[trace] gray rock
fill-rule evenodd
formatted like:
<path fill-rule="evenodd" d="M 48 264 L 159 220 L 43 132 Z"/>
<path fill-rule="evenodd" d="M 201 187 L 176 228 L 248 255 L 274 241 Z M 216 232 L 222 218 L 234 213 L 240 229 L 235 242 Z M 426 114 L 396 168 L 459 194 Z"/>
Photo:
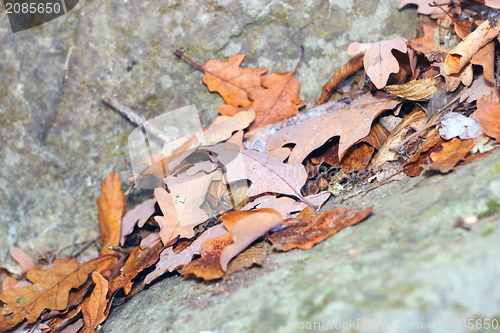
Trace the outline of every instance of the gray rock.
<path fill-rule="evenodd" d="M 128 162 L 127 136 L 135 127 L 101 102 L 102 96 L 117 94 L 125 104 L 147 118 L 191 104 L 196 104 L 204 127 L 214 118 L 222 101 L 218 95 L 208 91 L 201 81 L 202 73 L 172 55 L 174 50 L 180 49 L 200 64 L 215 58 L 224 60 L 235 53 L 246 53 L 245 67 L 269 66 L 270 71 L 291 71 L 297 65 L 302 44 L 307 52 L 297 75 L 302 84 L 302 98 L 312 105 L 318 96 L 322 85 L 348 58 L 344 51 L 351 41 L 370 42 L 401 35 L 410 38 L 414 35 L 415 10 L 397 11 L 397 0 L 376 2 L 354 1 L 289 1 L 285 2 L 220 0 L 207 2 L 191 1 L 82 1 L 67 14 L 44 25 L 12 35 L 6 17 L 0 27 L 0 83 L 2 98 L 0 102 L 0 156 L 2 160 L 2 177 L 0 181 L 0 264 L 12 267 L 7 248 L 15 243 L 33 256 L 94 237 L 98 234 L 95 199 L 99 196 L 100 182 L 110 171 L 118 171 L 123 181 L 132 175 Z"/>

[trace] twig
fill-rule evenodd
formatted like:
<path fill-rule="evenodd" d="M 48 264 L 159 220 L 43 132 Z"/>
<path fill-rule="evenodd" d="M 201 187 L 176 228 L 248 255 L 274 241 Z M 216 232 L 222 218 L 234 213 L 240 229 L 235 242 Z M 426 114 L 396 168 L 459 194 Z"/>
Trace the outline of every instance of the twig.
<path fill-rule="evenodd" d="M 143 116 L 139 115 L 126 106 L 121 103 L 116 97 L 103 97 L 102 100 L 103 102 L 111 107 L 121 114 L 128 118 L 132 122 L 143 128 L 145 130 L 165 143 L 171 142 L 172 140 L 160 130 L 154 126 L 149 122 Z"/>

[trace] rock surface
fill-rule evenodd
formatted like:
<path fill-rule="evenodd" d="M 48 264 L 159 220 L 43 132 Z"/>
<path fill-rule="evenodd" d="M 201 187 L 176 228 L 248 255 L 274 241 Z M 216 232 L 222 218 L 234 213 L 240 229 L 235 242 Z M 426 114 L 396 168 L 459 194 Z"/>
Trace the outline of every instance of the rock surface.
<path fill-rule="evenodd" d="M 2 161 L 2 176 L 0 180 L 0 264 L 12 267 L 7 247 L 16 244 L 35 257 L 46 251 L 60 249 L 69 244 L 90 239 L 98 234 L 95 199 L 99 196 L 100 180 L 111 171 L 119 172 L 123 181 L 132 175 L 128 160 L 127 136 L 136 127 L 101 102 L 101 97 L 117 94 L 126 105 L 148 118 L 191 104 L 196 104 L 205 127 L 215 115 L 222 99 L 216 94 L 211 94 L 201 82 L 202 74 L 185 62 L 174 58 L 173 51 L 180 48 L 194 60 L 201 63 L 216 58 L 224 60 L 235 53 L 248 53 L 244 65 L 253 67 L 268 66 L 271 71 L 292 71 L 298 62 L 301 44 L 307 50 L 297 76 L 302 83 L 302 99 L 313 105 L 322 85 L 348 58 L 344 50 L 351 41 L 371 42 L 400 35 L 410 38 L 414 35 L 415 10 L 397 11 L 397 0 L 367 2 L 362 0 L 312 1 L 173 1 L 81 0 L 68 14 L 41 26 L 12 35 L 6 15 L 0 25 L 0 93 L 0 154 Z M 61 254 L 69 254 L 71 248 Z"/>
<path fill-rule="evenodd" d="M 408 332 L 490 332 L 495 330 L 462 328 L 462 320 L 481 320 L 482 324 L 500 318 L 500 227 L 500 151 L 477 163 L 466 165 L 447 175 L 427 175 L 382 186 L 363 196 L 359 195 L 347 200 L 344 204 L 349 207 L 373 207 L 373 215 L 363 222 L 340 232 L 308 251 L 294 250 L 287 253 L 272 253 L 266 260 L 262 268 L 254 268 L 233 274 L 218 282 L 204 283 L 175 275 L 166 278 L 131 298 L 128 302 L 113 309 L 103 328 L 105 333 L 132 332 L 180 332 L 193 333 L 204 331 L 223 333 L 350 332 L 369 333 L 401 331 Z M 457 219 L 479 217 L 478 222 L 470 225 L 470 232 L 455 226 Z M 348 255 L 349 250 L 362 250 L 362 254 L 352 260 Z M 339 204 L 340 197 L 327 203 L 327 209 Z"/>

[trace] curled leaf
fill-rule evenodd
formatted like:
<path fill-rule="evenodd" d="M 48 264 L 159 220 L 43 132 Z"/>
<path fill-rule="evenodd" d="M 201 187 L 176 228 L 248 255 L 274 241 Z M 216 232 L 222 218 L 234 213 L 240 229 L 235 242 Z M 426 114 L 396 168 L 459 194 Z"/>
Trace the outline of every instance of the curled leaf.
<path fill-rule="evenodd" d="M 429 98 L 435 94 L 437 90 L 436 85 L 440 82 L 441 78 L 438 76 L 424 79 L 411 81 L 405 84 L 397 85 L 387 85 L 384 89 L 397 96 L 413 101 L 421 101 Z"/>

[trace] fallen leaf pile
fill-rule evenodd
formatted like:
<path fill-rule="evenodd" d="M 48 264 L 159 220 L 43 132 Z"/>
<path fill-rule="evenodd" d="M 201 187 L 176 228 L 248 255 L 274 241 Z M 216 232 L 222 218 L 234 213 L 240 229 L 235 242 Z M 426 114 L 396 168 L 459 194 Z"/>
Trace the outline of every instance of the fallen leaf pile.
<path fill-rule="evenodd" d="M 400 37 L 374 43 L 353 42 L 346 51 L 353 56 L 324 86 L 315 108 L 299 113 L 305 102 L 300 99 L 300 84 L 294 72 L 266 74 L 267 68 L 241 67 L 245 54 L 234 55 L 225 61 L 211 60 L 201 67 L 180 52 L 175 53 L 201 70 L 208 90 L 219 93 L 225 103 L 218 108 L 221 114 L 204 133 L 206 145 L 195 134 L 165 144 L 162 155 L 150 155 L 147 168 L 140 176 L 146 178 L 157 177 L 158 185 L 150 199 L 127 211 L 121 180 L 116 173 L 109 174 L 102 183 L 101 196 L 97 201 L 100 232 L 99 251 L 61 259 L 48 255 L 38 264 L 18 247 L 11 247 L 10 254 L 20 267 L 16 273 L 0 267 L 3 279 L 0 295 L 0 331 L 25 332 L 95 332 L 106 319 L 115 299 L 126 299 L 168 272 L 208 280 L 218 279 L 256 264 L 262 266 L 270 250 L 309 249 L 345 228 L 366 220 L 372 212 L 372 208 L 354 209 L 339 207 L 319 212 L 321 207 L 331 195 L 339 196 L 354 188 L 371 182 L 377 184 L 427 173 L 449 173 L 459 166 L 479 159 L 498 149 L 500 140 L 500 105 L 496 83 L 499 27 L 492 25 L 498 2 L 453 1 L 442 5 L 425 1 L 403 0 L 399 5 L 416 4 L 420 13 L 419 36 L 411 40 Z"/>

